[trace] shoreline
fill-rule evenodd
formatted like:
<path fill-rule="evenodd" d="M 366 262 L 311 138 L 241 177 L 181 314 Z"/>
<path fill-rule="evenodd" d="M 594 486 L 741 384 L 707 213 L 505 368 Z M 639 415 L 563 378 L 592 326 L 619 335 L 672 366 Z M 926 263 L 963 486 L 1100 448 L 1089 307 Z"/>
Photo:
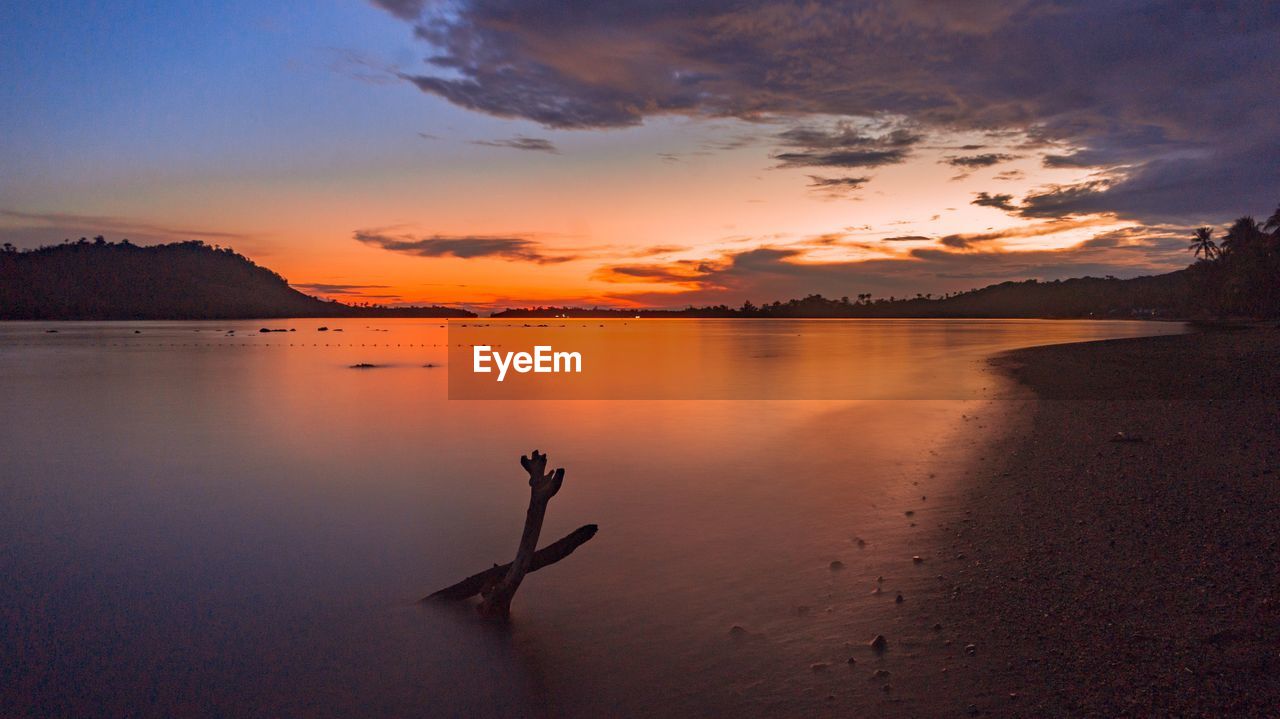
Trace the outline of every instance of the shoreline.
<path fill-rule="evenodd" d="M 971 715 L 1084 716 L 1269 716 L 1280 703 L 1280 666 L 1275 655 L 1280 642 L 1280 501 L 1280 394 L 1280 330 L 1259 328 L 1036 347 L 999 354 L 990 363 L 1035 398 L 1008 408 L 1007 430 L 986 451 L 996 462 L 980 467 L 976 480 L 960 498 L 964 516 L 940 538 L 953 560 L 939 604 L 948 637 L 975 637 L 973 654 L 959 660 L 968 673 L 956 702 Z"/>

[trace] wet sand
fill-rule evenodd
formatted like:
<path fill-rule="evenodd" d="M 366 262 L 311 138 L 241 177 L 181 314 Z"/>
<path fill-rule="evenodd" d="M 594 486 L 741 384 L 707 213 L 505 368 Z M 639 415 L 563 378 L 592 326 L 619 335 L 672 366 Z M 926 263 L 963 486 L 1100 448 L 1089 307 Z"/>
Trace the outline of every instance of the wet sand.
<path fill-rule="evenodd" d="M 1034 393 L 1034 400 L 997 402 L 1008 423 L 949 518 L 937 530 L 947 588 L 934 597 L 944 636 L 952 642 L 939 656 L 952 677 L 924 707 L 934 715 L 1057 716 L 1277 716 L 1280 699 L 1280 435 L 1280 330 L 1270 326 L 1241 330 L 1051 346 L 1010 352 L 991 360 L 996 369 L 1018 380 L 1012 396 Z"/>

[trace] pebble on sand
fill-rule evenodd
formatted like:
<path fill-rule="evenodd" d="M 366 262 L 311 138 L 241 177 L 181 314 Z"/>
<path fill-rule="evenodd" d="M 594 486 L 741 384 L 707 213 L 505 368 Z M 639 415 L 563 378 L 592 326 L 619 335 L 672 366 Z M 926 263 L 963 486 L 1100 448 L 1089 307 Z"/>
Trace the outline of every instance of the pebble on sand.
<path fill-rule="evenodd" d="M 830 664 L 825 662 L 819 662 L 817 663 L 811 664 L 810 669 L 815 672 L 820 672 L 825 671 L 829 668 Z"/>
<path fill-rule="evenodd" d="M 841 570 L 845 568 L 845 565 L 841 561 L 837 560 L 832 560 L 829 565 L 829 569 L 833 571 Z"/>
<path fill-rule="evenodd" d="M 729 634 L 734 637 L 743 637 L 748 633 L 746 629 L 740 625 L 733 625 L 729 631 Z"/>
<path fill-rule="evenodd" d="M 882 635 L 878 634 L 871 640 L 870 645 L 872 649 L 881 652 L 887 649 L 887 639 Z"/>
<path fill-rule="evenodd" d="M 973 644 L 969 644 L 965 646 L 964 651 L 970 656 L 974 656 L 976 653 L 976 646 Z"/>
<path fill-rule="evenodd" d="M 895 599 L 895 603 L 902 603 L 905 601 L 904 597 L 901 593 L 898 593 Z"/>
<path fill-rule="evenodd" d="M 912 559 L 913 563 L 914 563 L 918 564 L 923 562 L 924 561 L 922 557 L 918 555 L 914 555 Z"/>
<path fill-rule="evenodd" d="M 881 668 L 876 670 L 873 674 L 873 678 L 880 679 L 886 678 L 890 676 L 890 671 Z"/>

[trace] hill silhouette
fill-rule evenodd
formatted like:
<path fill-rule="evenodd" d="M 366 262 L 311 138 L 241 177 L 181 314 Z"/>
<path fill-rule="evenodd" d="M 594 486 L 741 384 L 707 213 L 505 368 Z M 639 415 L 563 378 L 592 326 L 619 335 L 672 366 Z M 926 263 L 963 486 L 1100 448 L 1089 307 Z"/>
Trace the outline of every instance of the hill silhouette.
<path fill-rule="evenodd" d="M 8 248 L 0 254 L 0 319 L 37 320 L 247 319 L 289 317 L 475 317 L 473 312 L 445 307 L 400 307 L 356 306 L 318 299 L 293 289 L 282 276 L 229 249 L 211 247 L 198 240 L 151 246 L 138 246 L 125 241 L 114 243 L 99 238 L 23 251 Z"/>
<path fill-rule="evenodd" d="M 1034 280 L 1001 283 L 982 288 L 940 297 L 922 295 L 908 298 L 873 298 L 869 295 L 832 299 L 819 295 L 756 306 L 748 301 L 738 308 L 724 305 L 668 310 L 651 310 L 548 307 L 513 309 L 495 313 L 493 317 L 741 317 L 822 318 L 827 317 L 882 318 L 1172 318 L 1188 316 L 1188 279 L 1186 269 L 1171 273 L 1127 279 L 1086 277 L 1045 282 Z"/>

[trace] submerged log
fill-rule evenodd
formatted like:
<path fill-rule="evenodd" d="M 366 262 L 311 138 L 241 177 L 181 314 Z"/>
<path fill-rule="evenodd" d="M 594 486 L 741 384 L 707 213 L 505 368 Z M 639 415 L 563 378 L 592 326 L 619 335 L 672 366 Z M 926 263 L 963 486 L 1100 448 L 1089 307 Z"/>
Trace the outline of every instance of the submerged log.
<path fill-rule="evenodd" d="M 529 473 L 530 502 L 520 543 L 514 560 L 507 565 L 495 566 L 426 597 L 423 601 L 460 600 L 479 594 L 483 597 L 478 607 L 480 614 L 487 618 L 505 620 L 509 617 L 510 604 L 525 575 L 563 559 L 596 534 L 597 525 L 587 525 L 540 550 L 536 549 L 548 503 L 563 485 L 564 469 L 559 467 L 552 472 L 546 472 L 547 456 L 535 450 L 530 457 L 521 457 L 521 465 Z"/>
<path fill-rule="evenodd" d="M 502 579 L 513 565 L 509 564 L 498 565 L 473 575 L 455 584 L 435 592 L 421 601 L 461 601 L 482 593 Z M 566 557 L 577 548 L 593 537 L 598 529 L 597 525 L 591 524 L 579 528 L 570 534 L 534 553 L 528 572 L 537 571 Z"/>

